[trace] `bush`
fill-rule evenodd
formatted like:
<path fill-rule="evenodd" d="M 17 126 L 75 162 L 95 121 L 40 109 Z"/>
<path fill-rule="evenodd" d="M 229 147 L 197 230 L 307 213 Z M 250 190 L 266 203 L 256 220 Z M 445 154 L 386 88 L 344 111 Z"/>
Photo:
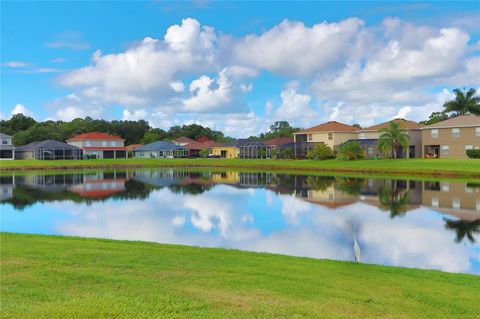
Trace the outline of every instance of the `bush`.
<path fill-rule="evenodd" d="M 470 158 L 474 158 L 479 159 L 480 157 L 480 149 L 471 149 L 466 151 L 466 155 Z"/>
<path fill-rule="evenodd" d="M 280 152 L 280 157 L 284 159 L 292 159 L 294 154 L 294 150 L 291 148 L 285 148 L 287 149 L 282 149 Z"/>
<path fill-rule="evenodd" d="M 362 159 L 366 157 L 364 152 L 359 143 L 355 141 L 351 141 L 351 142 L 344 143 L 341 147 L 338 155 L 337 158 L 343 160 L 357 160 Z"/>
<path fill-rule="evenodd" d="M 319 144 L 314 146 L 313 147 L 309 152 L 308 152 L 306 157 L 309 159 L 320 160 L 332 159 L 335 158 L 335 154 L 333 150 L 331 148 L 324 144 Z"/>

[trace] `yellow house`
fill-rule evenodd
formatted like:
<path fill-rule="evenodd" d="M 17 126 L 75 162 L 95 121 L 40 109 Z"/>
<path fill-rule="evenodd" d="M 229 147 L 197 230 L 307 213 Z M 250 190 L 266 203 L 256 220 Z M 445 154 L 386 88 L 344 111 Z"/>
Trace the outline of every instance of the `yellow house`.
<path fill-rule="evenodd" d="M 238 139 L 233 141 L 221 144 L 217 146 L 215 146 L 211 148 L 212 150 L 211 154 L 215 156 L 218 156 L 222 158 L 227 158 L 231 159 L 235 158 L 239 158 L 240 152 L 240 146 L 244 145 L 252 141 L 245 139 Z"/>
<path fill-rule="evenodd" d="M 334 121 L 331 121 L 326 123 L 322 124 L 294 133 L 295 151 L 295 157 L 304 157 L 313 146 L 317 144 L 324 144 L 333 149 L 349 140 L 357 139 L 357 135 L 358 128 Z"/>

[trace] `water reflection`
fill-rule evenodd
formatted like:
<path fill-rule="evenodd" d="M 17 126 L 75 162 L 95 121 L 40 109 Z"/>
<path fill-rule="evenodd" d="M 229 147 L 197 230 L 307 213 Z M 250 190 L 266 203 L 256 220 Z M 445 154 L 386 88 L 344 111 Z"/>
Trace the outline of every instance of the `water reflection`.
<path fill-rule="evenodd" d="M 167 169 L 122 170 L 71 172 L 51 175 L 11 173 L 0 177 L 1 231 L 34 232 L 140 240 L 214 247 L 227 247 L 313 257 L 358 261 L 373 263 L 437 269 L 460 272 L 480 273 L 480 250 L 477 243 L 480 232 L 480 183 L 371 179 L 266 173 L 224 172 L 197 172 Z"/>

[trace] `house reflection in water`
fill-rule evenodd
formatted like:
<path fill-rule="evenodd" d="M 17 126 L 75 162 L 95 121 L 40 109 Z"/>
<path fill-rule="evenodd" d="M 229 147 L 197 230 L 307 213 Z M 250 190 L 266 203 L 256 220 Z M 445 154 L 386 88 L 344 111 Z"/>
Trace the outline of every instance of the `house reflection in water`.
<path fill-rule="evenodd" d="M 87 174 L 83 174 L 83 182 L 75 185 L 69 188 L 68 190 L 82 197 L 95 198 L 104 198 L 116 193 L 121 192 L 126 190 L 125 183 L 127 180 L 127 172 L 123 171 L 117 172 L 118 171 L 104 172 L 100 171 L 95 173 Z"/>

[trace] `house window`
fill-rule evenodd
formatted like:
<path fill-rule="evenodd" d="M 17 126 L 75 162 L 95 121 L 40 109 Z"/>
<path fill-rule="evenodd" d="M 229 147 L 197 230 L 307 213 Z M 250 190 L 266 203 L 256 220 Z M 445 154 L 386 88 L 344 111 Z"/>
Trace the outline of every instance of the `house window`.
<path fill-rule="evenodd" d="M 460 129 L 458 128 L 452 128 L 452 137 L 460 137 Z"/>
<path fill-rule="evenodd" d="M 476 127 L 475 130 L 475 135 L 478 137 L 480 137 L 480 127 Z"/>
<path fill-rule="evenodd" d="M 432 129 L 431 132 L 431 138 L 438 138 L 438 129 Z"/>
<path fill-rule="evenodd" d="M 308 134 L 307 137 L 308 137 L 308 141 L 312 141 L 313 137 L 312 134 Z"/>
<path fill-rule="evenodd" d="M 444 154 L 449 154 L 449 145 L 442 145 L 441 148 L 441 153 Z"/>
<path fill-rule="evenodd" d="M 438 207 L 439 205 L 439 198 L 437 197 L 432 197 L 431 200 L 431 206 L 434 207 Z"/>
<path fill-rule="evenodd" d="M 365 133 L 359 133 L 359 139 L 365 139 L 366 137 Z"/>
<path fill-rule="evenodd" d="M 3 139 L 2 142 L 3 145 L 7 145 L 8 144 L 8 140 L 7 139 Z"/>
<path fill-rule="evenodd" d="M 328 140 L 333 140 L 333 133 L 328 133 Z"/>
<path fill-rule="evenodd" d="M 105 147 L 107 146 L 107 141 L 102 141 L 102 146 Z"/>
<path fill-rule="evenodd" d="M 449 189 L 449 184 L 448 182 L 444 182 L 443 184 L 442 182 L 442 191 L 445 192 L 449 192 L 450 188 Z"/>
<path fill-rule="evenodd" d="M 111 146 L 116 146 L 116 142 L 115 141 L 111 141 Z"/>
<path fill-rule="evenodd" d="M 477 199 L 476 204 L 476 210 L 479 211 L 480 211 L 480 199 Z"/>
<path fill-rule="evenodd" d="M 91 142 L 90 141 L 86 141 L 86 146 L 88 146 L 86 147 L 91 146 Z"/>
<path fill-rule="evenodd" d="M 473 145 L 465 145 L 465 150 L 472 150 L 473 149 Z"/>
<path fill-rule="evenodd" d="M 373 155 L 374 151 L 374 150 L 373 146 L 368 146 L 367 149 L 367 153 L 369 156 Z"/>
<path fill-rule="evenodd" d="M 458 198 L 453 198 L 452 201 L 452 208 L 455 209 L 460 209 L 461 203 L 460 199 Z"/>

